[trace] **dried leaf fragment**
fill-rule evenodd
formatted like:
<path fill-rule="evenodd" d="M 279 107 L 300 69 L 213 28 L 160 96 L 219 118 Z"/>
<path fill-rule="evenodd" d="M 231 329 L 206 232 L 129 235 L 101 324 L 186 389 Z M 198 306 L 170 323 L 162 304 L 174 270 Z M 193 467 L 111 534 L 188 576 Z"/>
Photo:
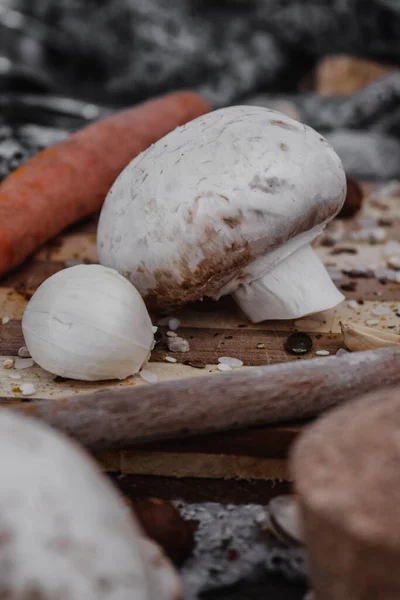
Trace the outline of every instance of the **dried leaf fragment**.
<path fill-rule="evenodd" d="M 340 324 L 344 342 L 347 348 L 352 351 L 362 351 L 385 347 L 400 346 L 400 336 L 393 333 L 364 326 L 341 322 Z"/>

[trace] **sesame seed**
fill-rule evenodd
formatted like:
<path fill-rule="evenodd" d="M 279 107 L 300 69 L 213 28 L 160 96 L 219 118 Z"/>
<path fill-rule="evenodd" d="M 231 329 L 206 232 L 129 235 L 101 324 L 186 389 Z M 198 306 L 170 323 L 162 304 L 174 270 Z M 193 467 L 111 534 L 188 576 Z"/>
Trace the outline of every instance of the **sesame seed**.
<path fill-rule="evenodd" d="M 232 367 L 228 365 L 223 363 L 219 363 L 217 367 L 218 370 L 222 372 L 232 371 Z"/>
<path fill-rule="evenodd" d="M 218 363 L 227 365 L 228 366 L 232 368 L 239 368 L 243 366 L 243 362 L 239 359 L 231 357 L 221 357 L 219 358 L 218 359 Z"/>
<path fill-rule="evenodd" d="M 168 322 L 168 324 L 169 330 L 170 330 L 174 331 L 178 329 L 180 325 L 180 323 L 179 319 L 175 318 L 170 318 Z"/>
<path fill-rule="evenodd" d="M 173 363 L 177 363 L 177 359 L 173 357 L 169 356 L 165 356 L 165 362 Z"/>
<path fill-rule="evenodd" d="M 145 381 L 149 383 L 154 383 L 158 382 L 158 376 L 154 373 L 147 370 L 141 370 L 139 374 L 141 378 Z"/>
<path fill-rule="evenodd" d="M 32 367 L 34 364 L 34 362 L 32 358 L 21 358 L 19 357 L 15 359 L 15 369 L 24 369 Z"/>
<path fill-rule="evenodd" d="M 30 383 L 24 383 L 19 386 L 23 396 L 30 396 L 34 394 L 36 391 L 34 384 Z"/>
<path fill-rule="evenodd" d="M 26 346 L 22 346 L 18 351 L 18 356 L 22 358 L 31 358 L 30 352 Z"/>

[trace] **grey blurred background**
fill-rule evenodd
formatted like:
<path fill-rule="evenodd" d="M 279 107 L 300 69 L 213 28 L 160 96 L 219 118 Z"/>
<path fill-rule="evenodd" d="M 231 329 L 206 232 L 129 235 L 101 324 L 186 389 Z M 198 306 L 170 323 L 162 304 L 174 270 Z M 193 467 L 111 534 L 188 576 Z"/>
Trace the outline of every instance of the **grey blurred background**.
<path fill-rule="evenodd" d="M 0 179 L 39 149 L 110 110 L 135 103 L 168 91 L 185 88 L 198 90 L 216 107 L 239 103 L 259 104 L 276 108 L 308 123 L 327 136 L 340 155 L 349 174 L 362 179 L 389 179 L 400 177 L 400 0 L 0 0 Z"/>

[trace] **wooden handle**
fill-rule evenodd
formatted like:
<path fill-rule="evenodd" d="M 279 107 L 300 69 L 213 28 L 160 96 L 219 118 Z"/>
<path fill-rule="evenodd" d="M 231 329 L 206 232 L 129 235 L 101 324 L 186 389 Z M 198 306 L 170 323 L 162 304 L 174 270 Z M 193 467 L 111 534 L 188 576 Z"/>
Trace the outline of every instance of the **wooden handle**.
<path fill-rule="evenodd" d="M 91 450 L 104 450 L 124 448 L 137 443 L 270 423 L 313 416 L 339 403 L 381 386 L 400 383 L 400 348 L 386 348 L 338 357 L 321 358 L 262 367 L 253 367 L 230 373 L 172 381 L 114 390 L 101 391 L 91 394 L 56 400 L 50 399 L 38 400 L 12 408 L 38 417 L 75 438 Z"/>
<path fill-rule="evenodd" d="M 400 483 L 399 476 L 400 454 L 400 388 L 387 388 L 372 393 L 333 411 L 305 430 L 295 443 L 291 466 L 295 478 L 303 530 L 308 551 L 312 583 L 316 600 L 394 600 L 400 598 L 400 510 Z"/>

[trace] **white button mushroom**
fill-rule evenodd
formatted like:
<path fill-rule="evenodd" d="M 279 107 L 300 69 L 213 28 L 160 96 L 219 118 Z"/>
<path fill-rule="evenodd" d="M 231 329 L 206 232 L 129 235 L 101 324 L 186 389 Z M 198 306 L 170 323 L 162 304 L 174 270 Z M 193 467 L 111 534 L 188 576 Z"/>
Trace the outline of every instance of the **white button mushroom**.
<path fill-rule="evenodd" d="M 312 129 L 280 113 L 262 107 L 236 106 L 215 111 L 192 121 L 170 133 L 132 161 L 120 175 L 109 192 L 102 211 L 98 231 L 98 251 L 101 263 L 115 268 L 129 278 L 137 287 L 148 307 L 166 311 L 204 296 L 215 298 L 231 293 L 249 318 L 255 322 L 267 319 L 292 319 L 333 307 L 343 299 L 310 244 L 340 209 L 345 199 L 346 179 L 340 159 L 324 138 Z"/>
<path fill-rule="evenodd" d="M 148 359 L 154 342 L 152 324 L 143 300 L 133 285 L 116 271 L 99 265 L 79 265 L 58 272 L 43 283 L 32 297 L 23 315 L 22 327 L 26 345 L 35 362 L 51 373 L 68 378 L 89 380 L 123 379 L 137 372 Z"/>
<path fill-rule="evenodd" d="M 0 597 L 15 600 L 25 598 L 77 600 L 171 600 L 181 597 L 180 583 L 173 568 L 158 546 L 146 537 L 127 506 L 116 490 L 84 452 L 60 434 L 36 420 L 3 410 L 0 414 L 0 523 L 1 541 L 0 564 Z"/>

